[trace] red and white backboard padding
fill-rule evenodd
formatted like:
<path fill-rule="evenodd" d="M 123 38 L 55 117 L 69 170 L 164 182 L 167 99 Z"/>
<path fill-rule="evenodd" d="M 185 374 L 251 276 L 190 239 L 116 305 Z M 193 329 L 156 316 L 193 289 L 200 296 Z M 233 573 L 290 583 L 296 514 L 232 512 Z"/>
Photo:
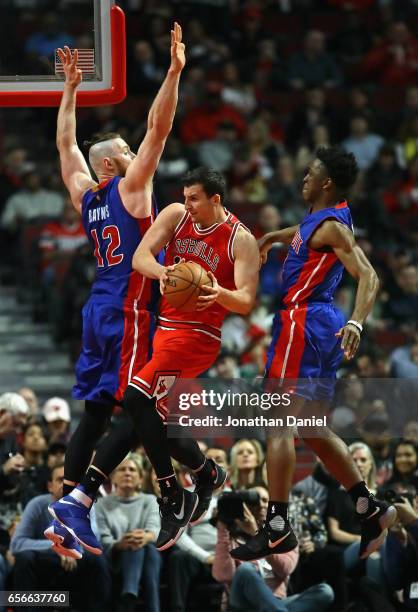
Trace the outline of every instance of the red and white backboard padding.
<path fill-rule="evenodd" d="M 34 20 L 33 31 L 22 42 L 22 52 L 12 65 L 0 63 L 0 107 L 58 106 L 61 100 L 65 77 L 62 65 L 57 54 L 57 48 L 66 45 L 73 51 L 77 45 L 79 53 L 78 64 L 83 73 L 83 79 L 77 91 L 77 106 L 92 106 L 114 104 L 121 102 L 126 96 L 126 49 L 125 16 L 121 8 L 114 4 L 114 0 L 85 0 L 81 5 L 82 14 L 64 14 L 57 9 Z M 42 38 L 44 29 L 49 27 L 49 37 Z M 48 40 L 55 45 L 48 49 Z M 54 28 L 54 34 L 51 38 L 51 28 Z"/>

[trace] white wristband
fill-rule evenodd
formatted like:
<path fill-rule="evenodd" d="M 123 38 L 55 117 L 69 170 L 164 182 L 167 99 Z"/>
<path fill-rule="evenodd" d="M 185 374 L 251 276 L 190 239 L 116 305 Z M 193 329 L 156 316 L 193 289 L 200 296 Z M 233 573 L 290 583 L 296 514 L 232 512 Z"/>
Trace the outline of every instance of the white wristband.
<path fill-rule="evenodd" d="M 358 321 L 352 320 L 348 320 L 346 324 L 347 325 L 349 324 L 354 325 L 361 333 L 363 330 L 363 326 Z"/>

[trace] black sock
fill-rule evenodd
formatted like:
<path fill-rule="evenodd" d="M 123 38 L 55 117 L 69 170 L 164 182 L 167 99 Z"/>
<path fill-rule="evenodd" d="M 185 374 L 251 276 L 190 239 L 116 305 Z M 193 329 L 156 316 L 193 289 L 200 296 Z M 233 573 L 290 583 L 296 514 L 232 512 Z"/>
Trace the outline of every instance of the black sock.
<path fill-rule="evenodd" d="M 358 515 L 363 516 L 367 516 L 373 512 L 376 508 L 376 504 L 372 495 L 368 489 L 364 481 L 360 481 L 350 489 L 349 488 L 348 492 L 356 507 L 356 511 Z"/>
<path fill-rule="evenodd" d="M 267 513 L 267 522 L 270 526 L 270 527 L 276 531 L 281 531 L 285 528 L 285 524 L 288 520 L 288 502 L 269 501 Z"/>
<path fill-rule="evenodd" d="M 198 478 L 200 482 L 213 482 L 216 475 L 216 471 L 214 475 L 214 470 L 213 463 L 207 459 L 205 459 L 204 463 L 199 469 L 194 471 L 194 475 Z"/>
<path fill-rule="evenodd" d="M 177 495 L 177 494 L 180 489 L 179 485 L 176 478 L 174 473 L 168 477 L 162 478 L 158 478 L 158 482 L 160 489 L 162 498 L 170 498 Z"/>
<path fill-rule="evenodd" d="M 90 467 L 87 471 L 85 475 L 82 479 L 80 483 L 84 491 L 89 497 L 94 498 L 96 495 L 100 487 L 107 479 L 106 477 L 94 468 Z"/>
<path fill-rule="evenodd" d="M 69 495 L 76 485 L 68 484 L 67 485 L 64 481 L 63 486 L 63 496 L 65 496 Z"/>

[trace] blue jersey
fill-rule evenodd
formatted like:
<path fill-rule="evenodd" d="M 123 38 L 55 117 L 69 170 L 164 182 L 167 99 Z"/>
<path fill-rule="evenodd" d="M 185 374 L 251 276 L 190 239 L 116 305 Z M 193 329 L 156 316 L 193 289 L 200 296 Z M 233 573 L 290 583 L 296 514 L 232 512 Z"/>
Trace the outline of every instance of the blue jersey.
<path fill-rule="evenodd" d="M 351 214 L 347 202 L 343 201 L 333 207 L 319 210 L 307 215 L 303 220 L 291 243 L 283 269 L 283 279 L 281 291 L 281 301 L 282 307 L 291 308 L 296 304 L 316 302 L 332 302 L 335 291 L 340 282 L 344 268 L 342 264 L 332 250 L 328 252 L 322 252 L 311 249 L 308 245 L 309 240 L 317 228 L 327 219 L 334 219 L 353 230 Z"/>
<path fill-rule="evenodd" d="M 138 309 L 143 310 L 151 307 L 153 282 L 132 269 L 132 259 L 135 251 L 145 233 L 150 226 L 157 213 L 155 200 L 153 199 L 151 216 L 143 219 L 137 219 L 128 212 L 123 203 L 119 193 L 119 183 L 122 178 L 118 176 L 102 182 L 85 193 L 82 200 L 82 220 L 84 228 L 94 251 L 97 263 L 96 275 L 91 291 L 92 296 L 107 301 L 120 302 L 129 307 L 135 302 Z"/>
<path fill-rule="evenodd" d="M 120 402 L 132 374 L 141 369 L 150 358 L 152 349 L 152 339 L 155 321 L 153 312 L 159 298 L 158 283 L 139 274 L 131 268 L 133 255 L 144 234 L 150 226 L 157 212 L 154 198 L 150 217 L 136 220 L 124 207 L 118 188 L 121 177 L 115 177 L 99 184 L 85 193 L 82 200 L 82 221 L 97 261 L 97 270 L 90 297 L 82 310 L 83 324 L 81 353 L 76 365 L 76 384 L 73 389 L 73 397 L 105 404 Z"/>
<path fill-rule="evenodd" d="M 334 293 L 341 279 L 344 267 L 331 249 L 323 252 L 311 249 L 308 245 L 309 240 L 317 228 L 327 219 L 334 219 L 352 229 L 352 218 L 347 204 L 344 200 L 335 206 L 310 213 L 303 220 L 292 241 L 283 269 L 283 283 L 281 293 L 281 307 L 274 319 L 271 344 L 269 349 L 266 370 L 266 378 L 279 380 L 288 379 L 294 381 L 293 392 L 309 400 L 329 401 L 332 396 L 338 367 L 343 355 L 341 340 L 335 335 L 345 323 L 344 316 L 333 304 Z"/>

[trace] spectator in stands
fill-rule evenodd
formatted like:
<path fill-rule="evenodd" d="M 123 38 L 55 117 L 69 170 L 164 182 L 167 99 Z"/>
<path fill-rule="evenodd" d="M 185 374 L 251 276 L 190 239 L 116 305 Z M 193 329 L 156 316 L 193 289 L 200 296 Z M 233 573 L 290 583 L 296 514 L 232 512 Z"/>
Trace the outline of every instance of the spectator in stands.
<path fill-rule="evenodd" d="M 330 496 L 327 511 L 330 541 L 344 549 L 344 560 L 347 571 L 351 572 L 359 564 L 360 524 L 356 516 L 355 506 L 345 489 L 341 487 L 332 491 Z M 359 470 L 362 477 L 371 491 L 376 491 L 376 468 L 370 448 L 362 442 L 355 442 L 349 446 L 349 450 Z M 382 579 L 380 561 L 371 555 L 366 562 L 366 574 L 380 584 Z"/>
<path fill-rule="evenodd" d="M 158 202 L 162 205 L 169 202 L 177 201 L 183 195 L 179 186 L 180 179 L 186 173 L 190 167 L 190 161 L 183 148 L 180 141 L 171 134 L 167 141 L 164 151 L 163 156 L 158 165 L 157 172 L 158 179 L 155 184 Z"/>
<path fill-rule="evenodd" d="M 389 530 L 388 536 L 382 549 L 382 560 L 387 582 L 393 591 L 402 591 L 403 611 L 416 610 L 417 606 L 416 586 L 418 581 L 418 509 L 416 489 L 410 486 L 402 486 L 396 489 L 396 501 L 395 506 L 398 513 L 398 520 Z"/>
<path fill-rule="evenodd" d="M 369 123 L 366 117 L 362 115 L 355 115 L 350 122 L 350 133 L 348 137 L 342 144 L 345 149 L 355 155 L 360 170 L 367 170 L 373 163 L 377 157 L 380 149 L 384 142 L 382 136 L 369 132 Z"/>
<path fill-rule="evenodd" d="M 331 144 L 329 130 L 326 124 L 317 124 L 312 130 L 312 140 L 301 144 L 296 153 L 295 158 L 295 167 L 297 172 L 300 176 L 304 176 L 306 169 L 315 158 L 317 148 L 321 146 L 330 146 Z"/>
<path fill-rule="evenodd" d="M 52 397 L 47 400 L 43 407 L 43 416 L 47 424 L 50 440 L 54 441 L 63 437 L 68 440 L 70 433 L 71 414 L 69 404 L 64 398 L 56 397 Z"/>
<path fill-rule="evenodd" d="M 113 493 L 98 500 L 96 507 L 97 520 L 100 537 L 105 552 L 114 573 L 121 575 L 122 584 L 120 599 L 126 609 L 135 610 L 138 594 L 143 584 L 146 592 L 146 608 L 148 612 L 160 612 L 159 586 L 161 563 L 160 553 L 156 550 L 153 543 L 156 539 L 160 526 L 158 507 L 155 496 L 141 491 L 144 475 L 141 457 L 131 452 L 126 459 L 116 468 L 111 477 L 114 488 Z"/>
<path fill-rule="evenodd" d="M 338 117 L 334 109 L 327 104 L 325 91 L 319 87 L 315 87 L 306 91 L 303 102 L 291 115 L 286 134 L 286 144 L 289 151 L 293 153 L 303 144 L 307 144 L 313 141 L 313 131 L 317 125 L 325 125 L 328 127 L 331 141 L 335 141 L 335 136 L 338 131 Z"/>
<path fill-rule="evenodd" d="M 416 448 L 418 448 L 418 421 L 414 418 L 406 422 L 404 427 L 403 434 L 403 439 L 410 440 L 414 442 Z"/>
<path fill-rule="evenodd" d="M 393 467 L 392 474 L 389 479 L 385 481 L 379 491 L 382 493 L 389 489 L 393 489 L 395 485 L 400 484 L 404 486 L 409 484 L 418 490 L 418 450 L 413 441 L 401 438 L 397 442 L 394 447 L 392 454 L 392 461 Z"/>
<path fill-rule="evenodd" d="M 368 193 L 372 192 L 378 196 L 382 197 L 387 209 L 391 210 L 396 202 L 397 194 L 398 189 L 403 177 L 403 173 L 397 162 L 396 155 L 394 147 L 388 144 L 383 144 L 380 149 L 377 158 L 369 168 L 366 177 L 366 188 Z"/>
<path fill-rule="evenodd" d="M 347 577 L 344 563 L 343 552 L 337 547 L 327 544 L 328 538 L 327 530 L 319 508 L 314 498 L 307 496 L 300 490 L 296 492 L 297 484 L 289 496 L 289 515 L 292 526 L 298 538 L 299 544 L 299 562 L 295 573 L 292 577 L 292 585 L 299 592 L 323 581 L 330 585 L 334 592 L 335 598 L 332 610 L 339 611 L 344 610 L 348 602 Z"/>
<path fill-rule="evenodd" d="M 418 156 L 418 112 L 412 116 L 404 123 L 399 131 L 399 140 L 396 149 L 399 164 L 403 169 L 408 169 L 408 178 L 410 183 L 414 186 L 416 177 L 416 167 L 414 167 L 414 163 Z"/>
<path fill-rule="evenodd" d="M 417 194 L 418 182 L 418 147 L 415 153 L 415 156 L 408 162 L 408 176 L 406 181 L 400 186 L 398 199 L 397 200 L 392 208 L 393 211 L 401 214 L 405 219 L 407 223 L 408 218 L 412 221 L 416 216 L 418 209 L 418 198 Z M 417 128 L 417 137 L 418 135 L 418 115 L 416 120 Z"/>
<path fill-rule="evenodd" d="M 273 175 L 267 184 L 269 201 L 280 211 L 285 223 L 289 225 L 299 222 L 304 215 L 306 210 L 300 198 L 300 190 L 295 171 L 295 166 L 293 160 L 290 156 L 286 155 L 279 159 Z"/>
<path fill-rule="evenodd" d="M 7 199 L 1 220 L 1 225 L 9 231 L 17 232 L 21 224 L 25 222 L 35 222 L 47 218 L 58 217 L 62 214 L 64 199 L 61 193 L 53 191 L 43 188 L 41 174 L 33 167 L 22 176 L 22 188 Z"/>
<path fill-rule="evenodd" d="M 414 342 L 414 344 L 407 346 L 402 346 L 395 349 L 390 355 L 391 371 L 392 375 L 399 378 L 403 378 L 418 379 L 418 342 Z"/>
<path fill-rule="evenodd" d="M 313 499 L 319 511 L 321 517 L 324 518 L 328 503 L 329 494 L 332 489 L 338 489 L 340 485 L 330 474 L 326 469 L 323 463 L 318 458 L 311 475 L 309 475 L 295 484 L 292 490 L 295 494 L 301 494 L 308 498 Z"/>
<path fill-rule="evenodd" d="M 156 63 L 155 53 L 150 44 L 143 40 L 138 40 L 133 45 L 132 52 L 128 57 L 128 72 L 129 90 L 131 94 L 147 95 L 152 96 L 158 89 L 164 77 L 164 69 Z"/>
<path fill-rule="evenodd" d="M 2 213 L 4 205 L 7 199 L 17 191 L 21 186 L 21 178 L 25 165 L 28 153 L 27 149 L 21 147 L 17 147 L 11 149 L 5 153 L 2 165 L 0 169 L 0 213 Z"/>
<path fill-rule="evenodd" d="M 235 108 L 245 117 L 247 117 L 256 110 L 257 103 L 252 82 L 248 82 L 243 83 L 240 77 L 239 71 L 236 63 L 230 61 L 225 63 L 223 67 L 223 86 L 221 94 L 222 101 L 226 104 L 230 105 Z"/>
<path fill-rule="evenodd" d="M 68 33 L 63 30 L 63 22 L 60 21 L 56 12 L 49 11 L 41 15 L 40 29 L 32 34 L 27 40 L 24 47 L 26 53 L 33 56 L 39 60 L 43 59 L 47 60 L 53 72 L 55 50 L 67 44 L 70 48 L 74 48 L 74 38 Z"/>
<path fill-rule="evenodd" d="M 390 477 L 392 471 L 391 446 L 391 440 L 393 436 L 390 426 L 390 422 L 388 416 L 380 413 L 372 412 L 366 416 L 361 427 L 361 436 L 366 445 L 371 449 L 376 467 L 376 484 L 380 486 L 383 483 Z"/>
<path fill-rule="evenodd" d="M 206 457 L 214 461 L 223 468 L 228 471 L 229 467 L 227 451 L 223 448 L 215 445 L 210 445 L 207 449 L 205 453 Z"/>
<path fill-rule="evenodd" d="M 52 222 L 47 223 L 40 234 L 39 242 L 39 246 L 41 253 L 41 268 L 43 272 L 44 281 L 48 286 L 58 278 L 62 277 L 67 271 L 69 262 L 78 248 L 88 242 L 80 217 L 73 205 L 70 198 L 66 197 L 64 203 L 64 207 L 62 213 L 62 218 Z"/>
<path fill-rule="evenodd" d="M 19 488 L 20 492 L 19 496 L 23 509 L 33 497 L 46 493 L 48 489 L 47 486 L 49 475 L 49 471 L 45 463 L 45 452 L 47 448 L 47 442 L 44 430 L 39 423 L 29 423 L 23 430 L 22 452 L 25 462 L 25 466 L 19 481 Z"/>
<path fill-rule="evenodd" d="M 26 402 L 29 408 L 29 418 L 36 418 L 39 413 L 39 404 L 38 399 L 33 389 L 27 387 L 23 387 L 18 390 L 18 394 L 22 396 Z"/>
<path fill-rule="evenodd" d="M 49 470 L 56 465 L 64 463 L 66 448 L 67 450 L 67 445 L 64 438 L 59 438 L 54 441 L 50 443 L 47 449 L 46 453 L 46 457 L 45 464 Z"/>
<path fill-rule="evenodd" d="M 57 465 L 51 470 L 48 486 L 49 493 L 35 497 L 28 504 L 16 529 L 11 541 L 11 551 L 15 557 L 14 578 L 14 588 L 18 590 L 33 591 L 57 589 L 71 591 L 72 601 L 77 597 L 80 610 L 101 612 L 108 609 L 108 604 L 110 597 L 110 578 L 108 568 L 104 556 L 96 556 L 85 550 L 81 559 L 76 560 L 72 558 L 62 556 L 51 549 L 51 542 L 44 537 L 44 531 L 49 526 L 51 518 L 48 509 L 48 505 L 62 496 L 62 487 L 64 471 L 63 465 Z M 27 610 L 34 610 L 33 606 Z"/>
<path fill-rule="evenodd" d="M 223 121 L 218 126 L 215 138 L 205 140 L 199 144 L 197 152 L 199 164 L 209 167 L 221 172 L 227 171 L 231 166 L 235 155 L 240 145 L 238 138 L 238 133 L 235 125 L 229 121 Z"/>
<path fill-rule="evenodd" d="M 312 30 L 307 33 L 304 42 L 303 51 L 295 54 L 291 57 L 289 64 L 289 85 L 294 89 L 302 89 L 314 87 L 324 87 L 328 89 L 340 86 L 342 82 L 342 76 L 333 57 L 326 52 L 325 47 L 325 36 L 322 31 Z"/>
<path fill-rule="evenodd" d="M 239 439 L 232 447 L 230 453 L 230 478 L 232 486 L 236 489 L 248 488 L 262 483 L 262 466 L 264 459 L 264 454 L 260 444 L 257 440 Z"/>
<path fill-rule="evenodd" d="M 182 141 L 189 145 L 201 142 L 203 140 L 209 140 L 215 138 L 220 124 L 228 121 L 234 124 L 240 138 L 244 135 L 246 127 L 243 118 L 233 107 L 222 102 L 221 96 L 222 86 L 219 82 L 207 81 L 205 89 L 206 89 L 203 103 L 189 111 L 184 118 L 181 124 L 180 131 Z"/>
<path fill-rule="evenodd" d="M 390 298 L 385 304 L 384 317 L 390 319 L 393 324 L 407 331 L 413 329 L 418 322 L 418 271 L 416 265 L 410 264 L 395 270 L 394 278 L 395 280 L 395 286 Z"/>
<path fill-rule="evenodd" d="M 400 88 L 416 84 L 418 69 L 418 42 L 410 32 L 407 25 L 401 21 L 390 24 L 386 38 L 374 48 L 371 49 L 363 60 L 363 66 L 364 74 L 371 80 L 377 80 L 381 85 Z"/>
<path fill-rule="evenodd" d="M 25 461 L 23 455 L 18 452 L 18 447 L 16 434 L 21 432 L 22 428 L 25 424 L 29 413 L 29 409 L 25 400 L 19 395 L 15 393 L 6 393 L 0 396 L 0 493 L 15 487 L 18 479 L 25 466 Z"/>
<path fill-rule="evenodd" d="M 233 524 L 228 526 L 222 520 L 222 515 L 217 515 L 217 542 L 212 573 L 215 579 L 225 584 L 229 592 L 229 606 L 234 612 L 263 611 L 292 612 L 307 612 L 328 610 L 334 598 L 332 587 L 323 583 L 314 586 L 300 593 L 287 597 L 287 583 L 298 562 L 299 553 L 297 548 L 287 553 L 272 555 L 258 561 L 241 563 L 234 560 L 229 553 L 239 543 L 256 533 L 266 516 L 268 501 L 268 493 L 264 487 L 255 487 L 260 499 L 258 505 L 250 508 L 244 503 L 244 519 L 235 519 Z"/>
<path fill-rule="evenodd" d="M 223 493 L 223 488 L 215 491 L 208 510 L 203 519 L 194 525 L 190 525 L 177 542 L 177 546 L 171 554 L 169 560 L 170 612 L 186 612 L 188 594 L 193 585 L 197 583 L 213 583 L 212 569 L 217 538 L 217 530 L 211 521 L 219 496 Z M 206 452 L 206 456 L 221 455 L 221 459 L 226 460 L 226 453 L 220 449 L 213 448 L 211 453 Z M 222 466 L 228 471 L 227 463 Z"/>

